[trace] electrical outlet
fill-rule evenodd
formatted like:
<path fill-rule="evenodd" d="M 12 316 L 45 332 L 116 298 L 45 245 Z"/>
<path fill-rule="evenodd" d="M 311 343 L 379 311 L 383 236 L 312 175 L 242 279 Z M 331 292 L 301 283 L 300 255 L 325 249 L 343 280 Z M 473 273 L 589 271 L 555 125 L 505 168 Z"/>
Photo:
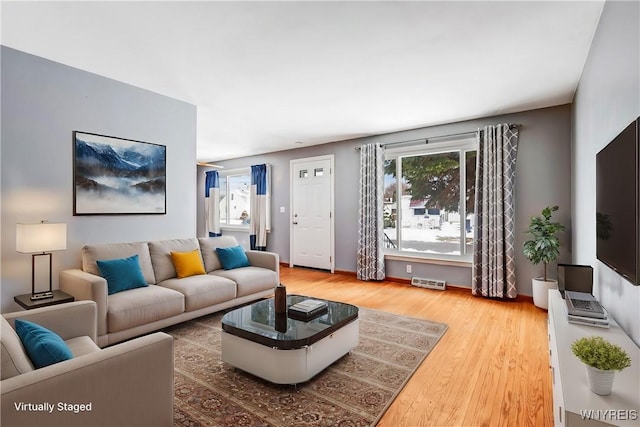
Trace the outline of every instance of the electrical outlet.
<path fill-rule="evenodd" d="M 406 267 L 406 272 L 408 273 L 412 273 L 412 266 L 411 264 L 407 264 Z"/>

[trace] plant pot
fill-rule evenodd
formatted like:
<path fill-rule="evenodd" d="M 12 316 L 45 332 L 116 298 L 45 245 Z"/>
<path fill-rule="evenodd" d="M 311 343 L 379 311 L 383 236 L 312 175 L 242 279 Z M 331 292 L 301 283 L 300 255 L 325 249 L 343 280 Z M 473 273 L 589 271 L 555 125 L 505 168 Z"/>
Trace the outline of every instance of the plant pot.
<path fill-rule="evenodd" d="M 545 310 L 548 309 L 548 291 L 551 289 L 557 289 L 557 280 L 548 280 L 546 281 L 542 278 L 536 278 L 532 280 L 532 285 L 533 297 L 534 305 Z"/>
<path fill-rule="evenodd" d="M 616 370 L 601 370 L 597 368 L 587 365 L 585 365 L 587 372 L 588 382 L 590 390 L 594 393 L 600 395 L 610 395 L 611 393 L 615 374 Z"/>

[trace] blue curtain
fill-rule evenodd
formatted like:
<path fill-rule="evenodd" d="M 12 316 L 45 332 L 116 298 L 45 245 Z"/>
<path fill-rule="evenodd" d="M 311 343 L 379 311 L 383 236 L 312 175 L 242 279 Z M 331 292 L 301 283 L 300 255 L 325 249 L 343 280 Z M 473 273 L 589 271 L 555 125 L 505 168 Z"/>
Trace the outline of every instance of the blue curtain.
<path fill-rule="evenodd" d="M 257 250 L 266 251 L 267 239 L 267 164 L 251 165 L 251 171 L 250 216 L 250 249 Z"/>
<path fill-rule="evenodd" d="M 221 236 L 220 227 L 220 192 L 219 175 L 218 171 L 207 171 L 205 181 L 205 206 L 206 228 L 207 236 L 212 237 Z"/>

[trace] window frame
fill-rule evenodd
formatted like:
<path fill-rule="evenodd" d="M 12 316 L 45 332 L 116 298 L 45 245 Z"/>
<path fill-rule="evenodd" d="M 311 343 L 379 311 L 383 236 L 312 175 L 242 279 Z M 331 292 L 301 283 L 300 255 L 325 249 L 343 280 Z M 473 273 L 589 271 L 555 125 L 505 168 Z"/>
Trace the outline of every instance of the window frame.
<path fill-rule="evenodd" d="M 250 231 L 250 224 L 231 224 L 228 222 L 230 217 L 229 212 L 230 207 L 229 200 L 229 177 L 238 176 L 247 176 L 249 183 L 249 205 L 248 210 L 250 215 L 251 211 L 251 167 L 247 167 L 243 168 L 237 168 L 232 170 L 222 171 L 218 171 L 221 184 L 223 177 L 226 186 L 224 195 L 227 197 L 226 210 L 226 222 L 222 222 L 222 216 L 221 214 L 220 230 L 239 231 Z M 269 233 L 271 230 L 271 165 L 267 164 L 267 223 L 266 228 Z M 222 188 L 219 189 L 222 195 Z"/>
<path fill-rule="evenodd" d="M 225 171 L 219 171 L 220 181 L 221 186 L 220 191 L 221 195 L 224 194 L 227 200 L 226 205 L 226 218 L 224 223 L 222 220 L 222 212 L 220 216 L 220 229 L 223 230 L 249 231 L 249 224 L 232 224 L 228 222 L 230 218 L 230 203 L 229 178 L 236 176 L 247 176 L 249 180 L 249 213 L 250 211 L 250 197 L 251 175 L 251 167 L 246 168 L 241 168 Z M 224 192 L 223 194 L 222 183 L 223 177 L 225 185 Z"/>
<path fill-rule="evenodd" d="M 466 191 L 466 157 L 468 152 L 478 151 L 478 142 L 475 135 L 441 142 L 434 142 L 430 144 L 410 145 L 403 145 L 394 148 L 392 144 L 386 147 L 384 161 L 396 160 L 396 174 L 395 181 L 397 190 L 402 188 L 402 158 L 423 155 L 434 155 L 458 151 L 460 158 L 460 197 L 459 201 L 461 222 L 460 227 L 460 255 L 430 253 L 401 250 L 402 232 L 402 220 L 403 216 L 401 204 L 402 194 L 401 190 L 397 192 L 394 208 L 396 212 L 396 239 L 398 243 L 398 248 L 383 248 L 385 257 L 394 258 L 413 258 L 427 260 L 437 260 L 468 263 L 472 262 L 473 252 L 467 250 L 465 226 L 464 222 L 467 214 L 465 201 Z M 474 228 L 473 240 L 475 241 L 475 230 Z"/>

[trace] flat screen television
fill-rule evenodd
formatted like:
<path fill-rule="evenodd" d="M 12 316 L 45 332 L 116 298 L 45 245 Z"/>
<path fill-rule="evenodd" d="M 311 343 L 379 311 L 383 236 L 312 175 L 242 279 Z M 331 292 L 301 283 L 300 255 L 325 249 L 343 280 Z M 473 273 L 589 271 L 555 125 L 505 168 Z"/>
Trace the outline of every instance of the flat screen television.
<path fill-rule="evenodd" d="M 639 135 L 640 117 L 630 124 L 596 155 L 596 216 L 597 258 L 634 285 L 640 285 L 640 150 Z"/>

